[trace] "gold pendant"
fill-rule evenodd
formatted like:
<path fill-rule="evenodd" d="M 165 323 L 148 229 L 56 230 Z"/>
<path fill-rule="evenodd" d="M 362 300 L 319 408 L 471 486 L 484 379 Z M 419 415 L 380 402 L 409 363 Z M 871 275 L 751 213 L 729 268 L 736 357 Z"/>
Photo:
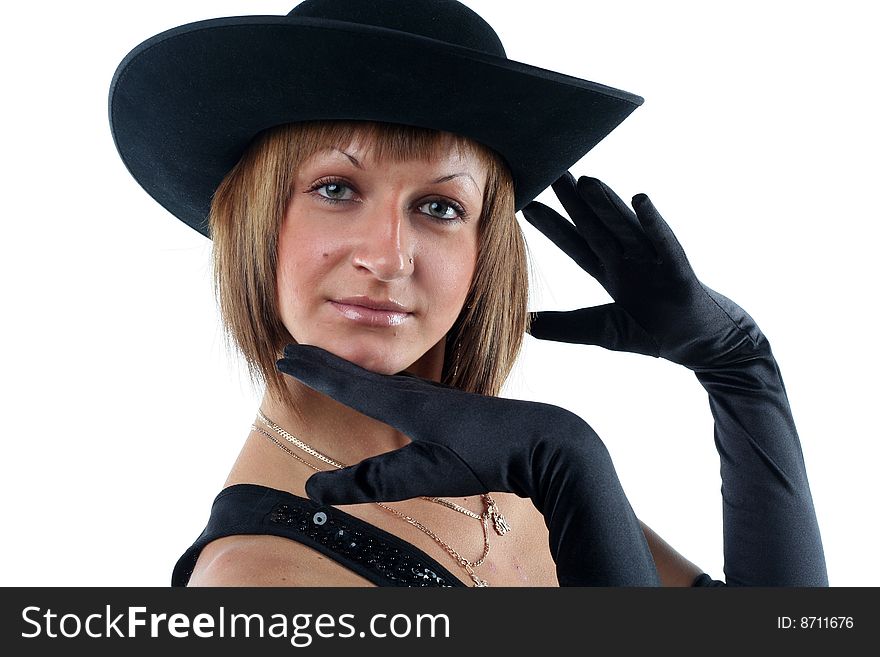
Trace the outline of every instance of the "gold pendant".
<path fill-rule="evenodd" d="M 470 573 L 470 575 L 475 584 L 475 587 L 490 587 L 489 583 L 483 580 L 473 573 Z"/>
<path fill-rule="evenodd" d="M 489 512 L 493 522 L 493 526 L 495 531 L 499 536 L 503 536 L 512 529 L 493 501 L 489 508 Z"/>
<path fill-rule="evenodd" d="M 476 575 L 470 563 L 463 563 L 468 574 L 471 578 L 475 585 L 475 587 L 490 587 L 489 583 Z"/>

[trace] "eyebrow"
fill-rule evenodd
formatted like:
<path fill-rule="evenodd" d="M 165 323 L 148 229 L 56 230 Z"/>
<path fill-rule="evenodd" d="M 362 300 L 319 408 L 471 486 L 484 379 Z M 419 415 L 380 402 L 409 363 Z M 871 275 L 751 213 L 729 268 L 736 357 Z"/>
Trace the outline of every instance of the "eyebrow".
<path fill-rule="evenodd" d="M 464 176 L 470 179 L 479 191 L 479 186 L 471 175 L 466 172 L 460 172 L 440 177 L 430 182 L 433 184 L 439 184 L 451 180 L 455 178 Z M 333 146 L 332 150 L 340 153 L 346 156 L 355 167 L 364 171 L 364 168 L 358 159 L 346 152 Z"/>

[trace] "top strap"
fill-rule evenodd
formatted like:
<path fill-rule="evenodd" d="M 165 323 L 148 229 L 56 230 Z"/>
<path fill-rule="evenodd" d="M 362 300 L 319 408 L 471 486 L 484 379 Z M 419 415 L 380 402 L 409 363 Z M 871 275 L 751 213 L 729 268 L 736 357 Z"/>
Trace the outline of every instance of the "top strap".
<path fill-rule="evenodd" d="M 191 547 L 179 558 L 172 575 L 172 586 L 187 586 L 201 550 L 213 540 L 230 535 L 272 535 L 284 537 L 311 547 L 379 586 L 420 587 L 450 587 L 466 585 L 423 551 L 398 537 L 331 506 L 320 505 L 313 501 L 290 493 L 254 484 L 236 484 L 221 491 L 215 499 L 207 526 Z"/>

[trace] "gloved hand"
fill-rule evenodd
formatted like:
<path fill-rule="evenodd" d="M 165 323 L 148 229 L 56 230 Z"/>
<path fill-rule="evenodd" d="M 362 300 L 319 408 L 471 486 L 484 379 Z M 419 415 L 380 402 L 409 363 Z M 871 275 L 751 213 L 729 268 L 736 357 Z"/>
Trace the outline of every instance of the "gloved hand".
<path fill-rule="evenodd" d="M 728 585 L 781 586 L 828 586 L 823 548 L 799 440 L 781 374 L 767 340 L 752 318 L 731 300 L 705 286 L 696 277 L 679 242 L 645 194 L 633 196 L 634 213 L 607 186 L 593 178 L 582 177 L 576 182 L 568 172 L 552 186 L 575 225 L 548 207 L 534 201 L 523 210 L 525 217 L 605 287 L 615 303 L 568 312 L 540 312 L 530 331 L 535 338 L 597 345 L 610 349 L 662 357 L 690 368 L 707 392 L 715 424 L 715 442 L 721 461 L 725 572 Z"/>
<path fill-rule="evenodd" d="M 640 194 L 633 197 L 634 214 L 613 191 L 596 178 L 582 177 L 577 181 L 567 172 L 552 185 L 554 191 L 575 225 L 544 204 L 533 201 L 522 210 L 524 216 L 602 285 L 613 299 L 614 303 L 565 312 L 546 311 L 537 313 L 529 331 L 534 338 L 595 345 L 609 349 L 661 357 L 694 370 L 731 364 L 751 357 L 759 350 L 760 330 L 752 318 L 733 301 L 709 288 L 698 280 L 679 242 L 646 195 Z"/>
<path fill-rule="evenodd" d="M 313 475 L 306 482 L 307 495 L 320 503 L 337 504 L 400 500 L 423 496 L 465 496 L 497 491 L 529 497 L 545 519 L 560 586 L 658 586 L 660 581 L 645 536 L 620 484 L 608 451 L 589 425 L 573 413 L 552 405 L 474 394 L 407 374 L 389 376 L 371 372 L 317 347 L 295 344 L 287 346 L 276 368 L 316 390 L 368 416 L 393 426 L 413 440 L 406 446 L 342 469 Z"/>

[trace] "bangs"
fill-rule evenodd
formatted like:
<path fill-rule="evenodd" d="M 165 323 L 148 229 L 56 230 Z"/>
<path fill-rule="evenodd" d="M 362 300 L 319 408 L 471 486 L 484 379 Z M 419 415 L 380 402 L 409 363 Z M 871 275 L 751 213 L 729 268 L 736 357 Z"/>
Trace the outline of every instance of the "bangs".
<path fill-rule="evenodd" d="M 428 128 L 380 122 L 352 121 L 323 121 L 305 122 L 282 127 L 280 131 L 289 131 L 287 137 L 295 142 L 294 149 L 301 163 L 318 152 L 333 148 L 344 149 L 357 145 L 369 153 L 378 161 L 400 162 L 414 159 L 428 161 L 433 159 L 441 152 L 456 152 L 460 157 L 473 156 L 489 173 L 491 178 L 495 177 L 501 169 L 507 169 L 503 159 L 494 151 L 480 143 L 463 136 Z"/>

